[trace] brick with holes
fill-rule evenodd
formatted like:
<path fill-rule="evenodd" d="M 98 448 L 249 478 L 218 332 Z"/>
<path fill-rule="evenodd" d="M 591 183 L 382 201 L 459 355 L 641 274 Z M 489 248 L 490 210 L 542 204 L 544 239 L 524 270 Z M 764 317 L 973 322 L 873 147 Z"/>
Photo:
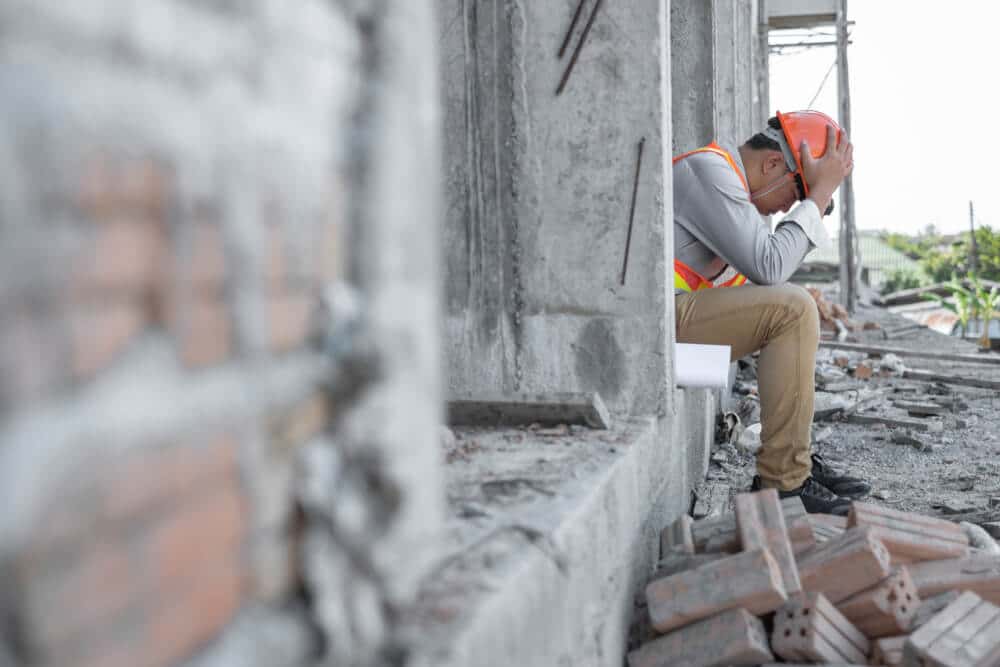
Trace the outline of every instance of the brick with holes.
<path fill-rule="evenodd" d="M 869 643 L 866 637 L 856 628 L 820 593 L 807 593 L 789 602 L 775 614 L 774 627 L 772 635 L 772 649 L 779 656 L 788 661 L 865 663 L 869 650 Z"/>
<path fill-rule="evenodd" d="M 857 593 L 837 604 L 837 609 L 870 639 L 902 634 L 909 631 L 920 603 L 920 599 L 906 567 L 899 567 L 891 575 L 874 587 Z"/>

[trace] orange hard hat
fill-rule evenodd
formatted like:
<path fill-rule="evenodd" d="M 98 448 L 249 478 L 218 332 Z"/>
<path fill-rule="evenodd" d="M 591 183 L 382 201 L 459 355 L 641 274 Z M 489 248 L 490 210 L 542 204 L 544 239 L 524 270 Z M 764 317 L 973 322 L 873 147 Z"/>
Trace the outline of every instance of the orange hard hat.
<path fill-rule="evenodd" d="M 838 123 L 825 114 L 817 111 L 805 110 L 784 114 L 779 111 L 776 115 L 781 126 L 781 132 L 768 127 L 765 134 L 779 143 L 787 165 L 790 171 L 795 174 L 801 187 L 803 199 L 809 196 L 809 185 L 805 180 L 799 147 L 803 141 L 807 141 L 811 155 L 815 158 L 820 158 L 827 150 L 827 127 L 832 126 L 836 133 L 838 145 L 843 132 Z"/>

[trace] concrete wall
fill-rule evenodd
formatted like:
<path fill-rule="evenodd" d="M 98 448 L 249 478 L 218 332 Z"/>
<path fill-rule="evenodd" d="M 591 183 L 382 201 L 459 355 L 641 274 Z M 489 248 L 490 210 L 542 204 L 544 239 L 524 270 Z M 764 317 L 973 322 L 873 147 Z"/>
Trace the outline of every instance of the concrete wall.
<path fill-rule="evenodd" d="M 573 0 L 539 3 L 438 0 L 444 75 L 446 170 L 446 372 L 449 392 L 518 391 L 598 391 L 613 410 L 660 415 L 669 403 L 667 350 L 672 321 L 672 296 L 666 280 L 670 243 L 666 212 L 672 207 L 663 163 L 669 152 L 669 85 L 666 2 L 604 3 L 564 94 L 554 94 L 593 4 L 588 3 L 566 57 L 556 58 L 577 3 Z M 620 285 L 638 144 L 646 138 L 626 284 Z"/>
<path fill-rule="evenodd" d="M 392 623 L 430 558 L 443 512 L 439 464 L 438 145 L 437 61 L 430 1 L 330 2 L 123 0 L 79 3 L 56 0 L 2 0 L 0 66 L 0 416 L 0 620 L 0 664 L 63 665 L 290 665 L 325 654 L 332 664 L 361 664 L 402 651 Z"/>
<path fill-rule="evenodd" d="M 704 145 L 713 140 L 739 145 L 759 129 L 762 92 L 757 70 L 761 62 L 761 40 L 758 31 L 759 0 L 672 0 L 671 5 L 672 24 L 673 150 L 675 154 Z"/>

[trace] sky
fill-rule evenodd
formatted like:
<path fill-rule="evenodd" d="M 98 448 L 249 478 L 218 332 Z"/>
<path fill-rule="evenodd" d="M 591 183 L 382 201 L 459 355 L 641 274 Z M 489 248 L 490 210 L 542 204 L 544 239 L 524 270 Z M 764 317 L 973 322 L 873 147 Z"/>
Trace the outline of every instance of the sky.
<path fill-rule="evenodd" d="M 915 234 L 932 224 L 946 234 L 969 229 L 969 200 L 974 202 L 976 222 L 1000 230 L 1000 123 L 991 122 L 1000 113 L 1000 3 L 984 0 L 953 0 L 945 5 L 927 5 L 899 0 L 853 0 L 848 3 L 848 19 L 857 22 L 852 28 L 848 59 L 851 87 L 851 131 L 855 163 L 853 178 L 857 227 Z M 834 46 L 771 55 L 771 110 L 789 111 L 806 108 L 837 55 Z M 837 97 L 837 73 L 834 67 L 813 106 L 839 120 Z M 837 234 L 839 219 L 833 214 L 826 223 L 831 234 Z"/>

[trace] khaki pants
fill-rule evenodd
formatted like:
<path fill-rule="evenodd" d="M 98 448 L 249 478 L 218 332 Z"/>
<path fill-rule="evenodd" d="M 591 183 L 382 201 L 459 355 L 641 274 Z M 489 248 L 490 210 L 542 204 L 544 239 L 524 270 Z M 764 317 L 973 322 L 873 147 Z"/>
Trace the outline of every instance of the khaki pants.
<path fill-rule="evenodd" d="M 810 445 L 814 403 L 815 356 L 819 337 L 819 322 L 816 304 L 806 290 L 797 286 L 784 284 L 775 286 L 751 286 L 707 289 L 676 296 L 677 342 L 731 345 L 733 361 L 760 349 L 758 381 L 761 404 L 762 446 L 757 456 L 757 467 L 763 486 L 789 490 L 800 486 L 811 473 Z"/>

